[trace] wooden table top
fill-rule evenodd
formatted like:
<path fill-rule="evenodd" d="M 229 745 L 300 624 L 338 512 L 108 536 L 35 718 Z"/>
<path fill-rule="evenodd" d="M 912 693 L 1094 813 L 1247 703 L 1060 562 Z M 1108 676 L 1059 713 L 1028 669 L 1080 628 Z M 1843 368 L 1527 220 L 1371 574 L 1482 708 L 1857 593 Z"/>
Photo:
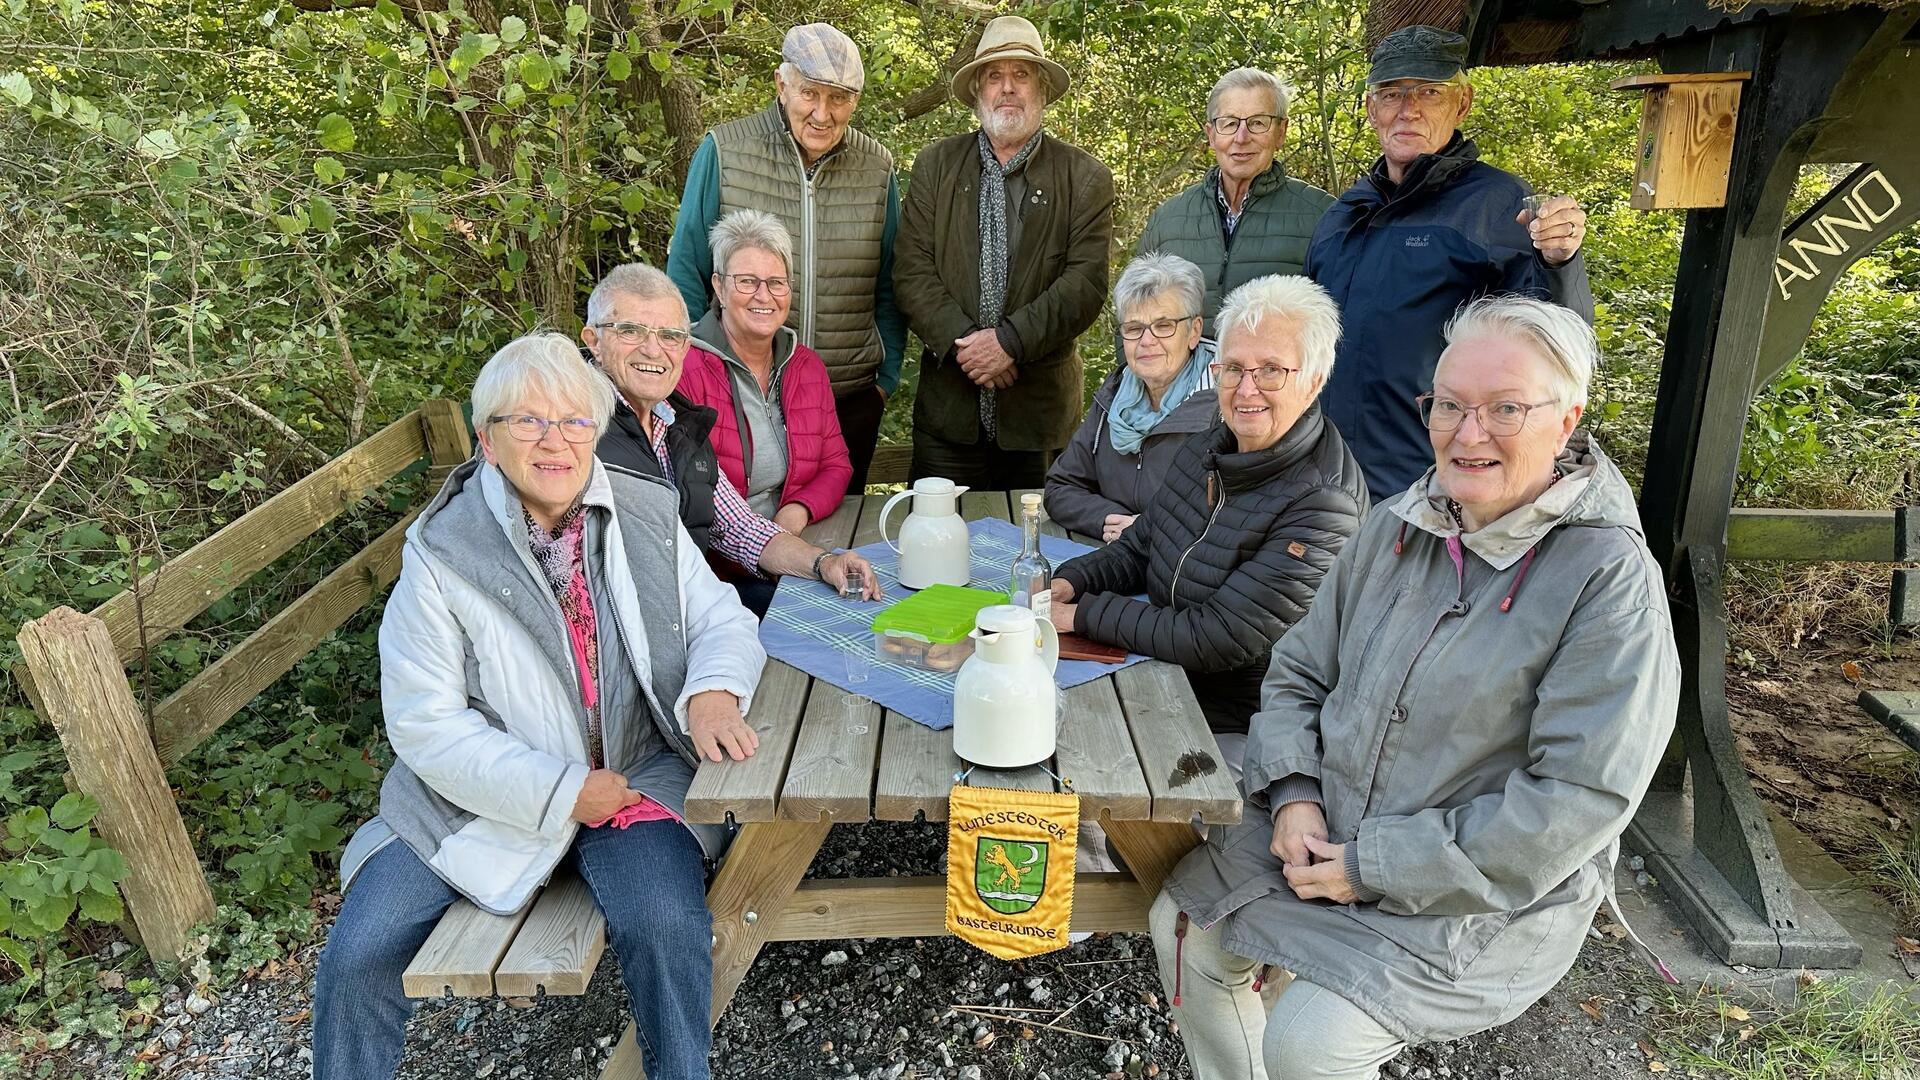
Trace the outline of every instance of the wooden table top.
<path fill-rule="evenodd" d="M 702 763 L 686 801 L 687 817 L 695 822 L 822 821 L 837 822 L 945 820 L 955 773 L 964 767 L 953 751 L 951 731 L 937 731 L 862 699 L 779 661 L 769 660 L 747 719 L 761 737 L 758 753 L 743 762 Z M 1239 819 L 1242 801 L 1180 666 L 1152 659 L 1065 691 L 1065 708 L 1051 769 L 1070 784 L 1088 820 L 1187 822 L 1230 823 Z M 878 515 L 887 495 L 849 496 L 835 514 L 809 527 L 805 538 L 824 547 L 856 547 L 879 540 Z M 1037 766 L 1011 771 L 976 769 L 967 782 L 976 786 L 1048 791 L 1060 790 L 1053 776 Z M 969 491 L 960 498 L 963 517 L 1009 519 L 1021 492 Z M 1067 535 L 1047 522 L 1049 533 Z"/>

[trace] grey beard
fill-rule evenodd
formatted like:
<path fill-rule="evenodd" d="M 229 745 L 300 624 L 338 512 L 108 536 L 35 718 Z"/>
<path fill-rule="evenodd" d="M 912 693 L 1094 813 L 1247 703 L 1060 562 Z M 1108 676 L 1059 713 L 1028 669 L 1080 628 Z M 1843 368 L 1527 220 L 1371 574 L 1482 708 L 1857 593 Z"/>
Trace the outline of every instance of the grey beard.
<path fill-rule="evenodd" d="M 1003 144 L 1024 145 L 1040 129 L 1042 116 L 1037 110 L 1031 117 L 1024 113 L 1017 118 L 1003 119 L 999 113 L 990 108 L 983 107 L 977 114 L 982 127 L 992 142 Z"/>

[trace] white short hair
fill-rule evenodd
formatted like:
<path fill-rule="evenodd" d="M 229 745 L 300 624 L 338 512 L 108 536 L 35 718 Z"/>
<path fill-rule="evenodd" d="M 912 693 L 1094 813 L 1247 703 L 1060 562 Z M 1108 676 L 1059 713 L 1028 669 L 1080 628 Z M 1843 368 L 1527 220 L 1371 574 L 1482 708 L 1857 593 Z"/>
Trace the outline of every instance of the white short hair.
<path fill-rule="evenodd" d="M 1213 85 L 1207 100 L 1206 111 L 1208 122 L 1214 117 L 1219 99 L 1229 91 L 1243 89 L 1263 89 L 1269 92 L 1275 102 L 1274 115 L 1283 120 L 1287 118 L 1289 106 L 1295 94 L 1294 88 L 1283 78 L 1273 73 L 1253 67 L 1240 67 L 1227 72 Z"/>
<path fill-rule="evenodd" d="M 1550 391 L 1561 406 L 1586 405 L 1591 377 L 1598 363 L 1598 342 L 1592 329 L 1578 314 L 1563 306 L 1539 300 L 1510 295 L 1480 297 L 1458 311 L 1442 331 L 1449 346 L 1468 340 L 1490 338 L 1509 340 L 1531 349 L 1547 363 Z"/>
<path fill-rule="evenodd" d="M 1113 288 L 1114 313 L 1117 321 L 1125 321 L 1137 306 L 1163 294 L 1173 294 L 1183 312 L 1196 315 L 1201 312 L 1205 297 L 1205 278 L 1199 267 L 1185 258 L 1161 252 L 1152 252 L 1135 258 L 1126 265 Z"/>
<path fill-rule="evenodd" d="M 592 324 L 602 321 L 609 314 L 615 294 L 628 294 L 647 301 L 671 298 L 682 311 L 682 329 L 686 328 L 688 321 L 685 300 L 678 288 L 664 271 L 645 263 L 635 262 L 619 265 L 607 273 L 592 291 L 587 302 L 587 323 Z"/>
<path fill-rule="evenodd" d="M 1253 331 L 1265 318 L 1282 322 L 1296 335 L 1301 361 L 1301 378 L 1308 383 L 1326 379 L 1332 371 L 1341 330 L 1339 306 L 1322 286 L 1301 275 L 1269 275 L 1248 281 L 1227 295 L 1215 320 L 1215 333 L 1220 353 L 1225 354 L 1231 337 Z"/>
<path fill-rule="evenodd" d="M 739 209 L 721 216 L 708 232 L 714 273 L 724 276 L 728 274 L 732 257 L 745 250 L 759 249 L 777 256 L 790 274 L 793 260 L 793 245 L 790 232 L 778 217 L 762 210 Z"/>
<path fill-rule="evenodd" d="M 614 411 L 614 392 L 608 380 L 584 361 L 574 339 L 552 331 L 536 331 L 514 339 L 494 353 L 477 376 L 471 397 L 475 427 L 485 429 L 492 417 L 514 409 L 536 394 L 544 395 L 578 415 L 590 416 L 603 434 Z"/>

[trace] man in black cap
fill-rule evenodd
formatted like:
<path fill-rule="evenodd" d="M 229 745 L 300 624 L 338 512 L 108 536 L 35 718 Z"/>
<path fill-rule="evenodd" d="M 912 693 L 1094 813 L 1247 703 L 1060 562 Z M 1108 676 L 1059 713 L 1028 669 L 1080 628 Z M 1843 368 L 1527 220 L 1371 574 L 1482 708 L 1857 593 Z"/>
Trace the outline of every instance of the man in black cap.
<path fill-rule="evenodd" d="M 1320 403 L 1361 464 L 1375 502 L 1398 495 L 1422 474 L 1433 458 L 1415 398 L 1430 389 L 1446 322 L 1464 303 L 1488 293 L 1515 293 L 1562 303 L 1592 321 L 1593 301 L 1579 247 L 1585 235 L 1585 213 L 1565 195 L 1528 203 L 1533 190 L 1520 178 L 1478 160 L 1478 148 L 1458 131 L 1473 102 L 1473 89 L 1463 74 L 1468 43 L 1461 35 L 1418 24 L 1397 30 L 1377 44 L 1368 78 L 1367 117 L 1381 142 L 1382 156 L 1318 221 L 1306 259 L 1306 272 L 1340 302 L 1343 318 L 1336 362 Z"/>

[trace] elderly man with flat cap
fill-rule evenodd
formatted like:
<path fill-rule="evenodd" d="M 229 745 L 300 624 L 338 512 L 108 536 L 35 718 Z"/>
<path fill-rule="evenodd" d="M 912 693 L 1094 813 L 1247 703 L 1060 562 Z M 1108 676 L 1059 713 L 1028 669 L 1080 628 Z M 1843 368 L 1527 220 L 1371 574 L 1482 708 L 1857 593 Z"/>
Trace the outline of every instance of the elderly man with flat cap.
<path fill-rule="evenodd" d="M 1326 415 L 1344 435 L 1376 501 L 1406 489 L 1431 464 L 1432 452 L 1415 398 L 1431 389 L 1446 323 L 1462 305 L 1485 294 L 1510 293 L 1559 302 L 1592 321 L 1593 300 L 1580 250 L 1587 218 L 1571 197 L 1547 198 L 1535 214 L 1525 203 L 1533 191 L 1524 180 L 1479 160 L 1475 142 L 1459 133 L 1475 94 L 1464 74 L 1466 38 L 1434 27 L 1415 25 L 1388 34 L 1372 52 L 1365 112 L 1383 147 L 1381 157 L 1322 217 L 1313 233 L 1305 271 L 1333 295 L 1342 310 L 1342 333 L 1334 369 L 1320 400 Z"/>
<path fill-rule="evenodd" d="M 1112 173 L 1089 154 L 1042 131 L 1044 112 L 1070 86 L 1066 70 L 1047 56 L 1037 29 L 1024 18 L 1003 15 L 987 25 L 973 59 L 955 73 L 950 93 L 976 113 L 979 128 L 926 146 L 915 159 L 903 210 L 894 280 L 901 306 L 924 348 L 914 416 L 912 476 L 945 476 L 960 484 L 997 488 L 1041 487 L 1051 458 L 1067 443 L 1082 414 L 1083 376 L 1075 339 L 1099 316 L 1106 295 L 1113 195 Z"/>
<path fill-rule="evenodd" d="M 715 127 L 700 143 L 691 162 L 666 267 L 696 322 L 710 308 L 714 268 L 708 233 L 723 215 L 743 208 L 777 215 L 797 244 L 787 279 L 729 278 L 722 284 L 748 302 L 761 290 L 780 290 L 792 296 L 786 325 L 826 363 L 854 472 L 848 491 L 863 490 L 886 401 L 900 380 L 907 326 L 894 297 L 893 252 L 899 217 L 899 197 L 891 153 L 876 140 L 850 126 L 865 82 L 859 47 L 845 34 L 822 22 L 789 29 L 775 76 L 776 101 L 762 112 Z"/>

